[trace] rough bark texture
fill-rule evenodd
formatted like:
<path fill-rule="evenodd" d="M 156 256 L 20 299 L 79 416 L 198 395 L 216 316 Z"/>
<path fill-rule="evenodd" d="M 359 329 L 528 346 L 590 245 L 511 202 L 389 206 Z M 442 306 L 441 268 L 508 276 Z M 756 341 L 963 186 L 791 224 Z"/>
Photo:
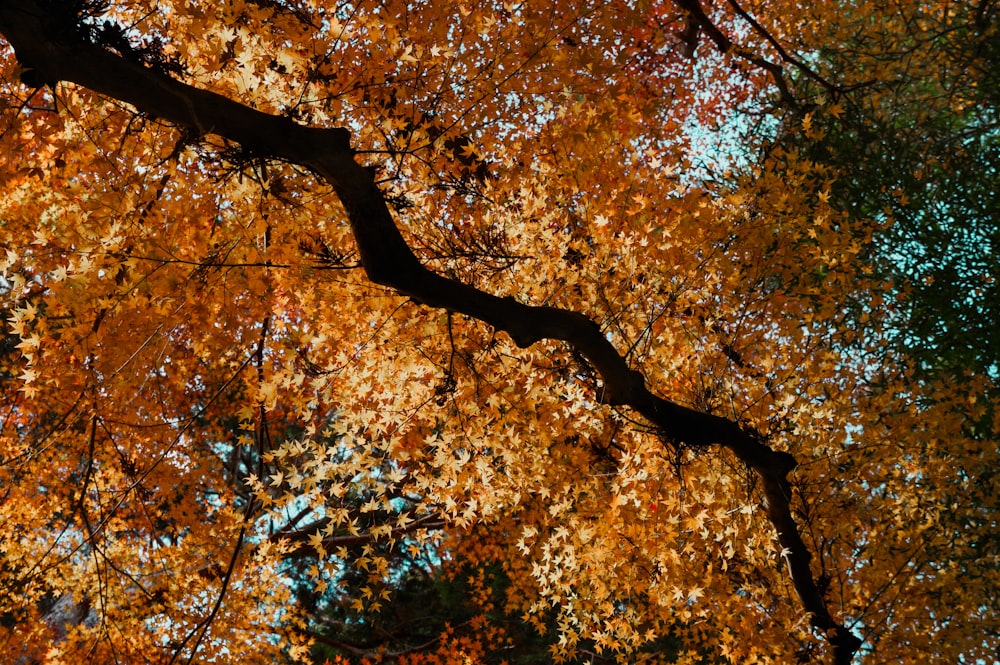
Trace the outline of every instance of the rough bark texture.
<path fill-rule="evenodd" d="M 346 128 L 308 128 L 285 118 L 262 113 L 214 93 L 189 86 L 165 74 L 119 56 L 74 35 L 52 19 L 50 10 L 40 0 L 0 0 L 0 31 L 14 48 L 19 62 L 40 82 L 68 81 L 129 104 L 146 113 L 202 134 L 216 134 L 238 143 L 257 154 L 268 155 L 311 168 L 334 188 L 348 215 L 364 269 L 370 280 L 426 305 L 466 314 L 507 333 L 519 346 L 526 347 L 542 339 L 557 339 L 572 345 L 592 363 L 603 381 L 605 402 L 636 409 L 670 441 L 696 447 L 719 445 L 729 449 L 759 476 L 768 517 L 776 532 L 804 611 L 810 614 L 813 625 L 827 635 L 837 665 L 848 665 L 862 642 L 831 614 L 810 568 L 810 554 L 790 509 L 791 492 L 787 477 L 797 464 L 791 454 L 771 449 L 753 432 L 732 421 L 671 402 L 649 391 L 641 374 L 633 370 L 592 320 L 578 313 L 555 308 L 528 306 L 510 298 L 501 298 L 425 269 L 406 243 L 373 176 L 355 160 Z M 698 3 L 678 2 L 701 20 Z"/>

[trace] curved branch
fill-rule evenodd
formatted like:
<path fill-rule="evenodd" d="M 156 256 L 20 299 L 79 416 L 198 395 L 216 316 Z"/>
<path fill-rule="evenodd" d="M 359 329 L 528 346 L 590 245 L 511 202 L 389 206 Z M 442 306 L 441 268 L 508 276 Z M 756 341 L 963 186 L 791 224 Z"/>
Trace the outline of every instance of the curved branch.
<path fill-rule="evenodd" d="M 714 44 L 720 53 L 736 55 L 749 62 L 769 72 L 779 92 L 782 102 L 792 108 L 798 107 L 796 101 L 789 88 L 784 75 L 783 67 L 737 45 L 723 32 L 715 24 L 705 12 L 699 0 L 674 0 L 675 4 L 688 15 L 689 19 L 700 27 Z"/>
<path fill-rule="evenodd" d="M 526 347 L 542 339 L 558 339 L 574 347 L 592 363 L 604 382 L 604 401 L 633 408 L 651 422 L 670 441 L 696 447 L 719 445 L 729 449 L 760 477 L 768 518 L 776 531 L 803 609 L 810 614 L 813 625 L 825 633 L 838 665 L 848 665 L 859 648 L 861 641 L 831 614 L 810 569 L 811 556 L 790 509 L 791 494 L 787 477 L 797 464 L 790 454 L 772 449 L 761 441 L 759 435 L 728 419 L 695 410 L 660 397 L 648 389 L 642 374 L 632 369 L 593 321 L 578 312 L 523 304 L 511 298 L 501 298 L 433 272 L 423 266 L 403 238 L 371 173 L 355 160 L 346 128 L 308 128 L 285 118 L 262 113 L 217 94 L 194 87 L 77 38 L 68 38 L 50 16 L 51 8 L 40 0 L 0 0 L 0 31 L 14 47 L 18 61 L 44 81 L 71 81 L 188 129 L 218 134 L 251 150 L 310 167 L 333 187 L 345 208 L 366 275 L 372 280 L 426 305 L 466 314 L 509 334 L 518 346 Z M 675 0 L 694 14 L 718 47 L 729 50 L 733 43 L 706 18 L 697 0 Z M 745 56 L 774 73 L 783 97 L 790 96 L 779 66 L 755 56 Z"/>
<path fill-rule="evenodd" d="M 735 0 L 727 0 L 735 12 L 753 28 L 761 37 L 767 41 L 778 54 L 782 60 L 796 67 L 806 75 L 816 81 L 828 91 L 832 93 L 837 92 L 842 92 L 838 87 L 821 76 L 801 60 L 789 54 L 773 35 L 766 29 Z"/>
<path fill-rule="evenodd" d="M 720 53 L 735 55 L 768 72 L 777 88 L 782 102 L 792 109 L 801 109 L 800 105 L 791 91 L 785 75 L 783 66 L 734 43 L 731 38 L 720 29 L 705 12 L 699 0 L 674 0 L 675 5 L 687 14 L 690 21 L 705 32 Z M 838 86 L 823 77 L 800 59 L 790 54 L 771 33 L 735 0 L 726 0 L 733 11 L 773 48 L 783 62 L 793 66 L 805 75 L 817 82 L 830 93 L 842 93 L 871 83 L 867 82 L 848 87 Z"/>
<path fill-rule="evenodd" d="M 302 633 L 318 642 L 347 652 L 351 655 L 365 659 L 376 659 L 389 662 L 419 653 L 427 651 L 442 642 L 444 634 L 435 637 L 420 644 L 392 652 L 381 649 L 387 640 L 375 638 L 361 644 L 340 640 L 312 631 L 306 630 Z M 452 627 L 459 628 L 469 625 L 471 621 L 466 621 Z"/>

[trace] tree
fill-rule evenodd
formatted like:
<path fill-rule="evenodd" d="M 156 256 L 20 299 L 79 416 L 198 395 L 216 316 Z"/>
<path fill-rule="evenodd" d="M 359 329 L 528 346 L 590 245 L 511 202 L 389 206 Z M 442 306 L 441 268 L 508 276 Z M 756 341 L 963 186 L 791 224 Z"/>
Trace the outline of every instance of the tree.
<path fill-rule="evenodd" d="M 996 285 L 997 205 L 993 194 L 1000 186 L 996 165 L 998 150 L 997 118 L 1000 89 L 997 48 L 992 25 L 996 8 L 989 3 L 968 4 L 935 14 L 927 7 L 922 17 L 903 11 L 886 15 L 880 23 L 866 27 L 858 15 L 853 34 L 847 21 L 844 38 L 822 51 L 819 62 L 835 71 L 854 67 L 866 76 L 863 95 L 837 95 L 836 113 L 816 113 L 809 133 L 792 126 L 786 140 L 839 174 L 831 190 L 838 206 L 858 217 L 876 221 L 873 264 L 893 278 L 899 292 L 900 316 L 897 324 L 900 346 L 922 371 L 944 371 L 957 376 L 968 370 L 997 375 L 1000 363 L 991 324 L 999 307 Z M 811 80 L 802 80 L 802 96 L 828 95 Z M 900 55 L 886 64 L 884 54 L 895 48 Z"/>
<path fill-rule="evenodd" d="M 971 483 L 966 467 L 995 468 L 997 422 L 986 375 L 962 385 L 916 377 L 878 328 L 891 319 L 896 288 L 872 263 L 873 221 L 830 193 L 845 173 L 774 138 L 774 122 L 811 134 L 819 117 L 840 115 L 840 98 L 890 105 L 861 72 L 824 57 L 865 21 L 953 21 L 929 2 L 844 11 L 840 2 L 742 7 L 738 2 L 472 3 L 137 2 L 0 2 L 4 55 L 1 219 L 6 337 L 18 340 L 4 359 L 2 580 L 5 639 L 22 662 L 183 662 L 304 660 L 330 620 L 397 640 L 340 640 L 329 656 L 388 657 L 387 645 L 404 644 L 399 660 L 492 659 L 511 643 L 502 615 L 552 633 L 551 656 L 570 660 L 584 652 L 663 662 L 907 662 L 935 654 L 950 660 L 989 658 L 997 646 L 995 486 Z M 406 591 L 434 603 L 425 586 L 407 586 L 422 561 L 463 574 L 468 594 L 466 628 L 405 628 Z M 729 174 L 692 149 L 714 125 L 743 138 Z M 991 3 L 953 20 L 978 21 L 983 44 L 995 33 Z M 881 58 L 908 44 L 885 39 L 873 48 Z M 73 606 L 74 621 L 53 620 L 50 606 Z"/>
<path fill-rule="evenodd" d="M 800 151 L 839 174 L 829 191 L 838 206 L 856 219 L 871 219 L 867 261 L 893 284 L 884 301 L 892 304 L 892 315 L 869 320 L 870 308 L 856 302 L 854 326 L 866 339 L 878 334 L 889 338 L 884 351 L 911 371 L 922 409 L 943 395 L 951 416 L 965 436 L 960 448 L 929 454 L 924 449 L 908 458 L 936 457 L 954 468 L 947 477 L 916 476 L 920 486 L 937 494 L 941 507 L 934 530 L 947 536 L 939 546 L 928 543 L 928 567 L 956 566 L 956 595 L 982 596 L 981 607 L 970 616 L 981 617 L 997 612 L 996 604 L 981 594 L 995 574 L 998 539 L 995 525 L 982 529 L 984 516 L 996 510 L 996 473 L 991 460 L 997 441 L 995 419 L 998 361 L 993 322 L 998 305 L 996 285 L 997 191 L 997 51 L 995 35 L 996 7 L 991 3 L 971 3 L 966 6 L 896 10 L 873 22 L 860 16 L 844 24 L 844 37 L 823 51 L 816 64 L 835 71 L 849 64 L 863 78 L 864 95 L 833 94 L 826 107 L 813 115 L 809 132 L 793 127 L 780 139 L 786 148 Z M 830 91 L 818 91 L 815 81 L 802 80 L 801 93 L 823 99 Z M 939 381 L 948 386 L 944 391 L 925 389 Z"/>

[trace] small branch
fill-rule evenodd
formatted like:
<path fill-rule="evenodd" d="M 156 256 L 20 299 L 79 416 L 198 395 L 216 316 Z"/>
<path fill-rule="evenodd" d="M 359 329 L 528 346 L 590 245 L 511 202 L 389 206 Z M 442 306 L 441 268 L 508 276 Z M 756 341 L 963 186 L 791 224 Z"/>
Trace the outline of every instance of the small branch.
<path fill-rule="evenodd" d="M 995 4 L 996 0 L 981 0 L 976 9 L 974 23 L 980 33 L 984 33 L 989 24 L 990 20 L 989 14 L 994 7 L 990 7 Z"/>
<path fill-rule="evenodd" d="M 384 643 L 374 644 L 356 644 L 340 640 L 310 631 L 302 631 L 305 635 L 312 638 L 321 643 L 346 652 L 356 657 L 369 659 L 374 658 L 380 661 L 392 660 L 427 651 L 441 642 L 442 636 L 435 637 L 421 644 L 394 652 L 381 652 L 377 647 Z M 455 627 L 461 627 L 466 625 L 470 622 L 463 622 Z"/>
<path fill-rule="evenodd" d="M 221 607 L 230 585 L 234 571 L 245 541 L 247 530 L 256 508 L 260 504 L 251 497 L 246 504 L 235 544 L 223 575 L 219 592 L 207 617 L 198 623 L 187 635 L 175 651 L 170 661 L 170 665 L 177 661 L 186 643 L 197 633 L 197 638 L 192 646 L 186 662 L 190 665 L 195 657 Z M 266 317 L 263 322 L 257 347 L 252 357 L 260 381 L 263 376 L 263 357 L 269 329 L 270 317 Z M 267 434 L 264 405 L 260 404 L 257 430 L 258 464 L 262 466 L 262 450 Z M 258 474 L 262 474 L 264 470 L 259 465 Z"/>
<path fill-rule="evenodd" d="M 211 625 L 221 608 L 223 600 L 228 590 L 236 564 L 244 542 L 247 528 L 247 522 L 245 518 L 241 525 L 234 548 L 229 560 L 227 568 L 223 576 L 221 588 L 207 617 L 196 624 L 176 649 L 168 665 L 173 665 L 179 657 L 184 647 L 194 635 L 198 636 L 193 645 L 186 663 L 190 665 L 194 658 Z M 247 509 L 247 517 L 253 504 L 249 502 Z"/>
<path fill-rule="evenodd" d="M 444 529 L 447 525 L 446 520 L 435 515 L 426 515 L 404 526 L 394 528 L 386 534 L 375 536 L 370 533 L 330 536 L 323 539 L 320 544 L 327 549 L 365 544 L 383 538 L 394 538 L 417 531 L 427 531 Z M 269 540 L 278 541 L 284 540 L 293 543 L 308 543 L 311 537 L 328 526 L 330 520 L 326 518 L 318 521 L 304 528 L 292 531 L 278 531 L 271 536 Z"/>
<path fill-rule="evenodd" d="M 799 59 L 789 54 L 775 38 L 735 0 L 728 0 L 729 4 L 737 14 L 744 20 L 762 37 L 773 47 L 783 61 L 793 65 L 832 93 L 842 91 L 839 87 L 828 81 Z"/>
<path fill-rule="evenodd" d="M 688 15 L 690 19 L 697 23 L 721 53 L 735 55 L 769 72 L 779 92 L 782 102 L 792 108 L 798 108 L 798 104 L 790 91 L 781 66 L 768 60 L 737 45 L 724 33 L 723 33 L 707 15 L 698 0 L 674 0 L 675 4 Z"/>

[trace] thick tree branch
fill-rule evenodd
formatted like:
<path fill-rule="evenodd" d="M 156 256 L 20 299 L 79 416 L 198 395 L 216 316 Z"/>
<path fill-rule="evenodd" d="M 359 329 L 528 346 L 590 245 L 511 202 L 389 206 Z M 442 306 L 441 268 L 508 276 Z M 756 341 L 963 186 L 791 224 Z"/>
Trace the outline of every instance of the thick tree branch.
<path fill-rule="evenodd" d="M 791 455 L 766 447 L 758 435 L 725 418 L 694 410 L 657 396 L 646 387 L 642 374 L 632 369 L 593 321 L 578 313 L 550 307 L 528 306 L 510 298 L 501 298 L 425 269 L 405 242 L 371 173 L 355 161 L 347 130 L 304 127 L 285 118 L 265 114 L 208 91 L 201 90 L 66 33 L 50 18 L 51 8 L 40 0 L 0 0 L 0 31 L 13 46 L 19 62 L 46 82 L 68 81 L 132 105 L 142 111 L 194 131 L 218 134 L 253 151 L 309 167 L 330 183 L 345 207 L 366 273 L 371 280 L 425 304 L 471 316 L 508 333 L 519 346 L 526 347 L 544 338 L 560 340 L 572 345 L 592 363 L 604 382 L 604 401 L 632 407 L 653 423 L 667 440 L 691 446 L 721 445 L 729 449 L 759 475 L 769 520 L 775 528 L 804 610 L 810 614 L 815 627 L 825 632 L 838 665 L 849 664 L 860 645 L 858 638 L 833 618 L 810 570 L 811 556 L 792 517 L 787 476 L 797 464 Z M 695 0 L 676 0 L 694 14 L 718 47 L 728 50 L 733 44 L 708 20 Z M 776 64 L 750 59 L 773 72 L 783 97 L 790 96 Z"/>

